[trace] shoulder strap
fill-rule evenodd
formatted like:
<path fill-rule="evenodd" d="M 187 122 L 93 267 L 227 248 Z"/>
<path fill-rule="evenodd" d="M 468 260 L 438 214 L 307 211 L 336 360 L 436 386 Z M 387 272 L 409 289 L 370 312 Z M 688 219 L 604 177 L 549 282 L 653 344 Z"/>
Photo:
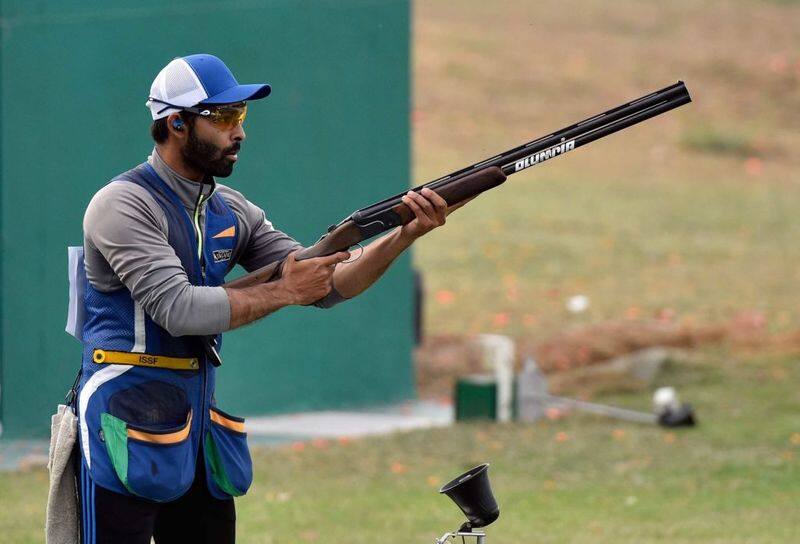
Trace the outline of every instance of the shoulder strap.
<path fill-rule="evenodd" d="M 181 261 L 191 283 L 199 286 L 202 282 L 199 264 L 194 248 L 196 237 L 192 223 L 179 198 L 171 188 L 162 180 L 148 163 L 144 163 L 118 176 L 113 181 L 121 180 L 135 183 L 148 190 L 165 213 L 169 227 L 168 240 Z"/>

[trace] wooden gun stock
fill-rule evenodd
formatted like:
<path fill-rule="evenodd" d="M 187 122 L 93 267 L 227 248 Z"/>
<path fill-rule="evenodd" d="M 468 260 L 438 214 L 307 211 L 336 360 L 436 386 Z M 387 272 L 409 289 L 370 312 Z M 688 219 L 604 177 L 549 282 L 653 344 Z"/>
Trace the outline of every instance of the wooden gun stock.
<path fill-rule="evenodd" d="M 413 211 L 401 201 L 401 197 L 406 193 L 402 193 L 356 212 L 333 228 L 316 243 L 310 247 L 299 250 L 295 256 L 296 260 L 302 260 L 330 255 L 338 252 L 347 250 L 372 237 L 396 226 L 407 224 L 415 218 Z M 455 205 L 503 183 L 507 178 L 499 167 L 492 166 L 458 178 L 439 181 L 435 186 L 429 184 L 413 189 L 418 192 L 424 187 L 431 188 L 445 200 L 449 206 Z M 282 261 L 276 261 L 223 285 L 229 288 L 242 288 L 279 279 Z"/>

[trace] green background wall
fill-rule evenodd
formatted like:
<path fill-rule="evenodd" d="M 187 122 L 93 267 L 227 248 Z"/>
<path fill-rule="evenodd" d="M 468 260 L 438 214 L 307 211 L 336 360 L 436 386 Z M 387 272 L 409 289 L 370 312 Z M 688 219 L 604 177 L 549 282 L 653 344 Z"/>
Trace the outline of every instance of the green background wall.
<path fill-rule="evenodd" d="M 409 6 L 407 1 L 146 1 L 2 0 L 0 86 L 0 216 L 2 239 L 0 270 L 2 333 L 0 412 L 5 438 L 45 436 L 51 413 L 63 397 L 79 365 L 80 345 L 64 332 L 67 301 L 66 246 L 82 243 L 81 222 L 85 207 L 94 192 L 112 177 L 146 159 L 152 145 L 148 132 L 150 117 L 144 105 L 151 81 L 163 65 L 176 56 L 200 52 L 212 53 L 224 59 L 241 83 L 268 81 L 274 87 L 270 98 L 252 104 L 245 127 L 247 138 L 234 175 L 225 181 L 263 207 L 275 225 L 309 246 L 325 228 L 363 205 L 407 187 L 409 174 Z M 242 414 L 378 404 L 412 397 L 412 286 L 409 257 L 405 255 L 370 292 L 331 310 L 289 308 L 227 336 L 217 396 L 223 409 Z"/>

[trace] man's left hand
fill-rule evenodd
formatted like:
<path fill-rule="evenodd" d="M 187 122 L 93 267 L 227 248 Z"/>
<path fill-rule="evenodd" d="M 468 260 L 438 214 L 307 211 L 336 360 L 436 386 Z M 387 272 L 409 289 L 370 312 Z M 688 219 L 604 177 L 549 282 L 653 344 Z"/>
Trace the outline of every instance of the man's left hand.
<path fill-rule="evenodd" d="M 445 200 L 434 191 L 428 188 L 423 188 L 420 192 L 410 191 L 402 197 L 402 201 L 414 212 L 416 218 L 401 228 L 401 236 L 413 241 L 413 240 L 446 223 L 446 215 L 464 203 L 449 208 Z"/>

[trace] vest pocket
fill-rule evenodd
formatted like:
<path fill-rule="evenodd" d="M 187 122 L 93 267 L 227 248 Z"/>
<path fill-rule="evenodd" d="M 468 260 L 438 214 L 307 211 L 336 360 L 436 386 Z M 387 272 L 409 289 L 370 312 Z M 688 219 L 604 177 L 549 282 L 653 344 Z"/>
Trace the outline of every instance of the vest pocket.
<path fill-rule="evenodd" d="M 207 463 L 210 470 L 213 482 L 221 491 L 230 496 L 240 496 L 245 494 L 252 481 L 252 463 L 244 430 L 244 419 L 229 415 L 212 406 L 209 411 L 210 425 L 205 437 L 204 448 Z"/>
<path fill-rule="evenodd" d="M 134 426 L 108 413 L 101 413 L 101 426 L 106 447 L 111 462 L 118 477 L 127 490 L 133 494 L 152 501 L 161 502 L 171 501 L 185 493 L 191 485 L 194 477 L 195 462 L 190 436 L 193 412 L 189 411 L 185 423 L 171 428 Z"/>

